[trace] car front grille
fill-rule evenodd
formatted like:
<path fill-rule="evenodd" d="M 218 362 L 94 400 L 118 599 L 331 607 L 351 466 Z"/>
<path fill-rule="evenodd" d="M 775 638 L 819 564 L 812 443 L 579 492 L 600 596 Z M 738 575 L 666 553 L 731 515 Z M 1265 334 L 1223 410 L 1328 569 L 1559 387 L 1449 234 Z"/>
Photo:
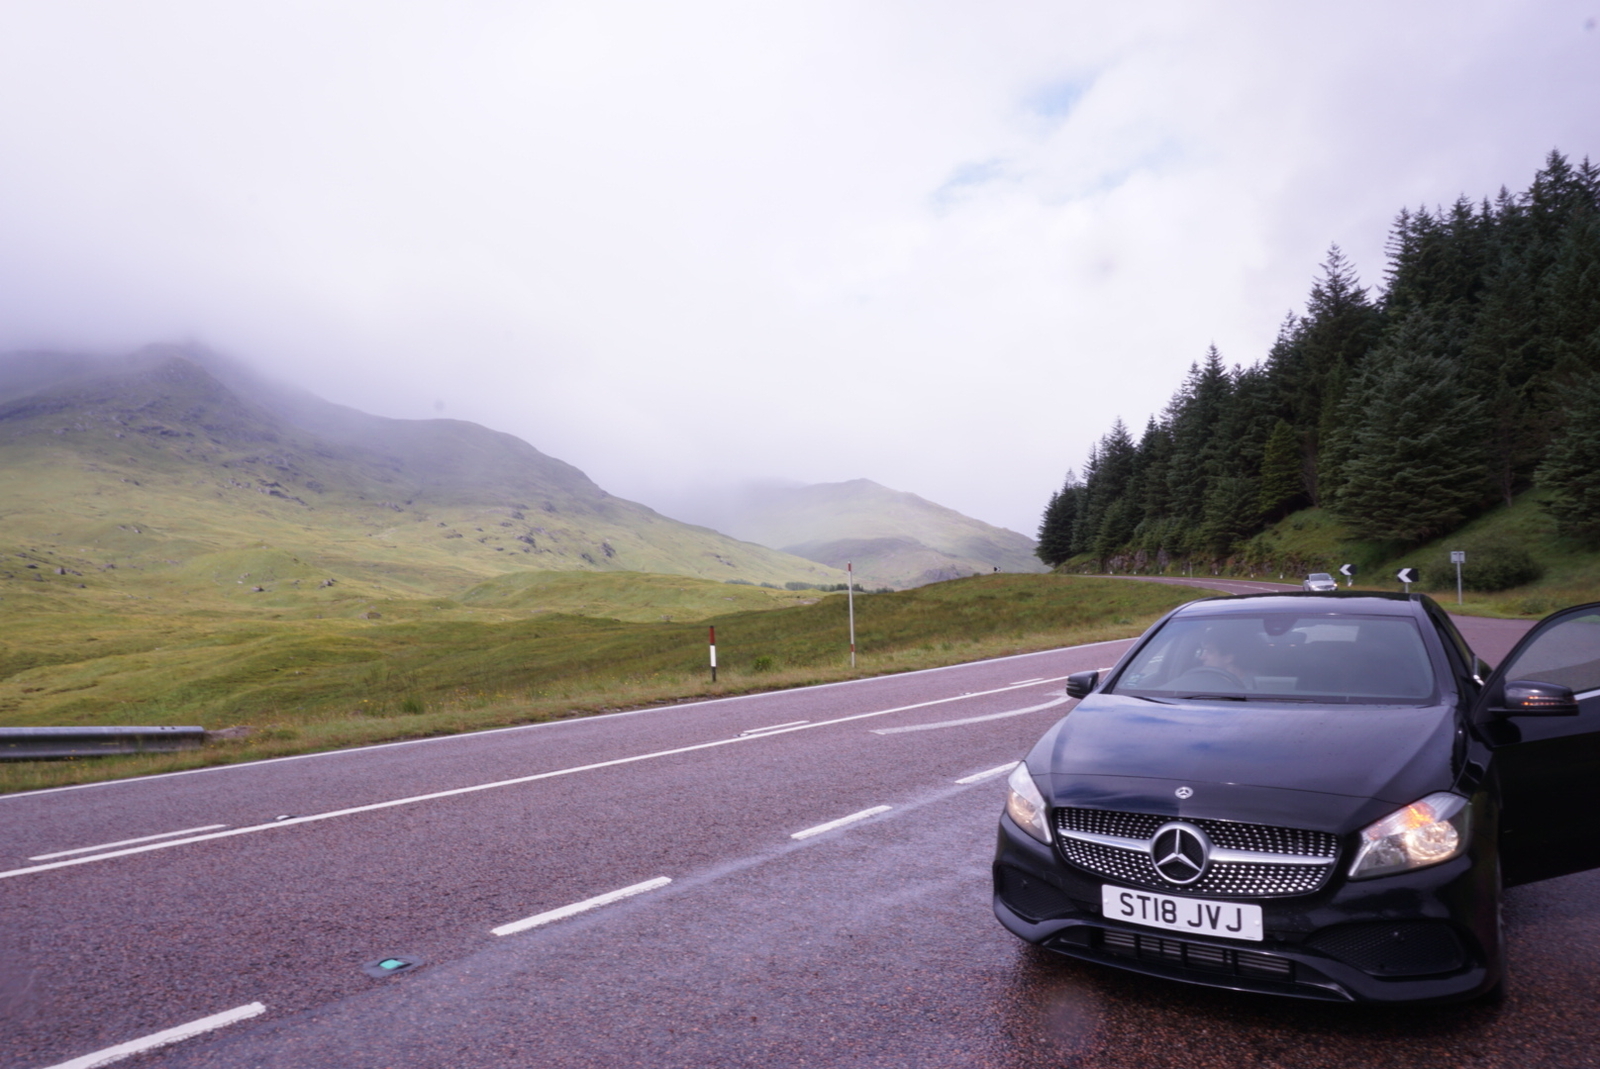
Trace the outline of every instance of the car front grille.
<path fill-rule="evenodd" d="M 1177 886 L 1159 876 L 1147 845 L 1162 825 L 1172 822 L 1172 818 L 1152 814 L 1076 808 L 1056 809 L 1057 842 L 1064 860 L 1080 869 L 1137 887 L 1219 898 L 1278 897 L 1310 893 L 1320 889 L 1331 875 L 1338 852 L 1338 837 L 1325 832 L 1205 819 L 1183 821 L 1203 830 L 1216 848 L 1284 857 L 1284 861 L 1253 859 L 1249 861 L 1213 860 L 1197 882 Z M 1113 845 L 1074 837 L 1074 833 L 1128 840 L 1128 845 Z M 1317 859 L 1317 865 L 1289 859 Z"/>
<path fill-rule="evenodd" d="M 1266 953 L 1113 929 L 1100 932 L 1100 949 L 1116 956 L 1166 964 L 1184 969 L 1287 982 L 1295 981 L 1294 962 Z"/>

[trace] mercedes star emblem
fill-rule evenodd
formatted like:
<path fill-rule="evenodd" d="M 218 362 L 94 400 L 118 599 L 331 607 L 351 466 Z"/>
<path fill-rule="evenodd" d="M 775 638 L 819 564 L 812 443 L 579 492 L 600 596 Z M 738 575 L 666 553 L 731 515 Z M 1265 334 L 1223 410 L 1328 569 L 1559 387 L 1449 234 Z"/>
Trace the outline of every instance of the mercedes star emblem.
<path fill-rule="evenodd" d="M 1193 796 L 1194 792 L 1192 788 L 1187 786 L 1181 786 L 1174 792 L 1179 799 L 1187 799 Z"/>
<path fill-rule="evenodd" d="M 1184 823 L 1170 823 L 1158 829 L 1150 844 L 1150 854 L 1156 870 L 1167 882 L 1177 885 L 1187 885 L 1196 882 L 1204 874 L 1210 854 L 1211 845 L 1205 833 L 1198 828 Z"/>

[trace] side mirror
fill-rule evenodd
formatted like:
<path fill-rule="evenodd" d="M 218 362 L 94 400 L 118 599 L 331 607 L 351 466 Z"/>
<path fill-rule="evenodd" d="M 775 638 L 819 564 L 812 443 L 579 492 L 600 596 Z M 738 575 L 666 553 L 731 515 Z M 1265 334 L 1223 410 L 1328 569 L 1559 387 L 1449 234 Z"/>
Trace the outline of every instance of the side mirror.
<path fill-rule="evenodd" d="M 1505 682 L 1503 700 L 1497 704 L 1493 711 L 1500 716 L 1576 716 L 1579 710 L 1573 691 L 1569 687 L 1541 681 L 1515 680 Z"/>
<path fill-rule="evenodd" d="M 1066 692 L 1069 698 L 1081 699 L 1094 690 L 1099 680 L 1099 671 L 1090 671 L 1069 675 L 1066 681 Z"/>

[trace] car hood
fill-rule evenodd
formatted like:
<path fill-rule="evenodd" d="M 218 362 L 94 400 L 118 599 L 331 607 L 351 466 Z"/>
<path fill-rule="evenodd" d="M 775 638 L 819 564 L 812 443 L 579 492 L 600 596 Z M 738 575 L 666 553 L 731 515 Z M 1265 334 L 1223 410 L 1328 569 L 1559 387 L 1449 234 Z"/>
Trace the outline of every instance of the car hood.
<path fill-rule="evenodd" d="M 1053 805 L 1126 809 L 1188 817 L 1283 823 L 1338 832 L 1349 830 L 1453 783 L 1452 759 L 1458 736 L 1457 718 L 1451 706 L 1318 706 L 1294 703 L 1236 702 L 1161 704 L 1123 696 L 1092 694 L 1050 731 L 1031 755 L 1030 770 L 1049 775 Z"/>

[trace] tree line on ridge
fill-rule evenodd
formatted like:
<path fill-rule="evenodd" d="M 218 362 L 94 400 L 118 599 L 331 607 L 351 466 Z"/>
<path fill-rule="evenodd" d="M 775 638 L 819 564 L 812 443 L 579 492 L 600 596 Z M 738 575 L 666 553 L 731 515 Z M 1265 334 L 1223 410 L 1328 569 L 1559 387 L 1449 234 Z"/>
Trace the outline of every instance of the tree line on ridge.
<path fill-rule="evenodd" d="M 1214 346 L 1193 366 L 1165 409 L 1135 437 L 1119 418 L 1092 448 L 1083 468 L 1051 496 L 1040 526 L 1037 555 L 1052 567 L 1077 556 L 1124 568 L 1163 568 L 1180 561 L 1248 560 L 1262 552 L 1251 539 L 1295 510 L 1315 506 L 1330 512 L 1360 538 L 1411 547 L 1438 536 L 1536 484 L 1550 491 L 1546 505 L 1564 534 L 1600 542 L 1600 168 L 1552 151 L 1526 191 L 1443 208 L 1400 211 L 1389 236 L 1385 284 L 1375 297 L 1358 284 L 1354 269 L 1335 244 L 1310 292 L 1305 313 L 1289 315 L 1265 359 L 1251 366 L 1228 368 Z"/>

